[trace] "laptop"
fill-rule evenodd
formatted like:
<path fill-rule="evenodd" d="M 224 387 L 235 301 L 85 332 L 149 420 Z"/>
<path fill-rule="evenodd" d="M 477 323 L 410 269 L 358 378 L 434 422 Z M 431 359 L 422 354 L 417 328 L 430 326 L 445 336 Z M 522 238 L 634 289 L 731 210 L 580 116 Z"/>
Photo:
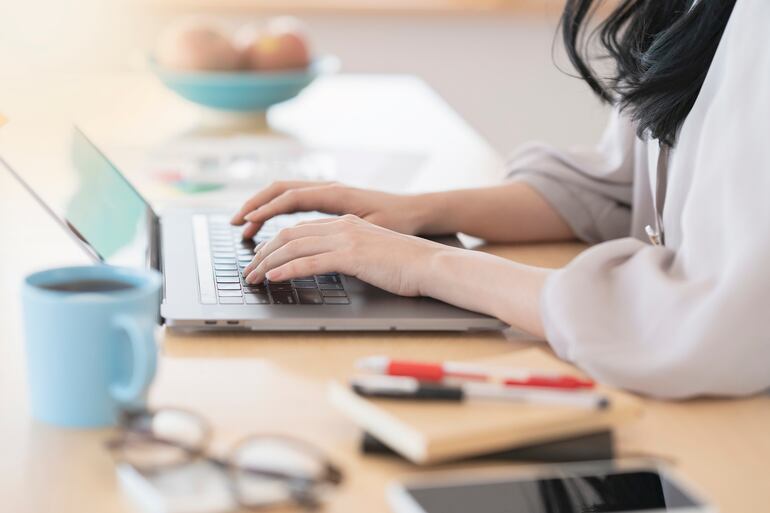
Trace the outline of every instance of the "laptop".
<path fill-rule="evenodd" d="M 233 330 L 309 331 L 324 330 L 479 330 L 500 329 L 506 326 L 496 319 L 458 308 L 430 298 L 407 298 L 394 295 L 349 276 L 331 273 L 278 283 L 245 284 L 241 271 L 251 261 L 255 245 L 303 218 L 321 215 L 315 212 L 276 217 L 267 223 L 253 240 L 242 240 L 241 229 L 228 224 L 233 211 L 221 209 L 172 208 L 159 215 L 97 146 L 79 129 L 75 128 L 69 148 L 70 165 L 57 166 L 56 171 L 72 175 L 52 181 L 41 181 L 40 187 L 34 187 L 22 170 L 0 155 L 0 162 L 97 263 L 135 267 L 149 267 L 160 271 L 165 279 L 160 316 L 167 326 L 182 331 Z M 42 190 L 46 182 L 58 183 L 63 178 L 59 204 L 46 201 Z M 459 246 L 456 236 L 441 241 Z"/>

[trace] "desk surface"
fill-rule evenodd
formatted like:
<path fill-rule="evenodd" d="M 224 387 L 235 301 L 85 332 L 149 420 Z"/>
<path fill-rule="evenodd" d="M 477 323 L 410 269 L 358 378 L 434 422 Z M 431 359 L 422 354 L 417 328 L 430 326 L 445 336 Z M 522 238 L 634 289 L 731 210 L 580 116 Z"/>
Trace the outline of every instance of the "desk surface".
<path fill-rule="evenodd" d="M 479 358 L 503 353 L 534 344 L 504 333 L 472 334 L 332 334 L 234 334 L 210 336 L 183 336 L 165 333 L 162 342 L 163 359 L 159 383 L 152 395 L 153 403 L 186 406 L 206 414 L 217 428 L 217 446 L 224 445 L 246 432 L 277 431 L 296 434 L 321 445 L 343 466 L 349 479 L 326 510 L 338 512 L 385 512 L 384 491 L 389 481 L 416 469 L 401 461 L 362 457 L 356 450 L 359 432 L 325 401 L 323 385 L 328 379 L 347 372 L 356 358 L 373 353 L 419 358 Z M 36 268 L 83 261 L 83 257 L 7 176 L 0 174 L 0 235 L 4 243 L 0 256 L 0 419 L 0 501 L 4 510 L 22 513 L 46 511 L 115 513 L 128 511 L 119 499 L 111 462 L 102 447 L 107 431 L 66 431 L 31 421 L 26 400 L 23 343 L 19 321 L 18 289 L 21 276 Z M 365 139 L 418 143 L 437 152 L 426 167 L 424 186 L 436 188 L 487 182 L 500 174 L 500 160 L 479 137 L 419 81 L 403 77 L 340 77 L 317 85 L 297 104 L 280 108 L 271 119 L 305 141 L 333 137 L 324 125 L 325 112 L 338 111 L 337 135 L 347 142 Z M 618 430 L 618 451 L 626 455 L 656 455 L 669 460 L 725 512 L 758 511 L 770 503 L 767 464 L 770 459 L 770 396 L 736 401 L 712 400 L 665 402 L 647 400 L 644 417 Z M 172 98 L 145 77 L 102 78 L 113 94 L 125 93 L 126 101 L 108 108 L 89 97 L 93 117 L 87 120 L 107 140 L 144 144 L 190 130 L 197 120 L 193 110 Z M 497 246 L 482 249 L 524 262 L 554 267 L 566 264 L 582 247 L 577 244 Z M 18 111 L 29 99 L 23 87 L 9 83 L 0 94 L 0 104 L 12 102 Z M 387 114 L 388 109 L 366 100 L 385 91 L 396 91 L 401 109 Z M 378 129 L 355 131 L 355 125 L 369 126 L 376 121 Z M 121 107 L 134 116 L 116 118 Z M 126 120 L 111 126 L 104 118 Z M 157 118 L 150 128 L 141 122 Z M 24 217 L 24 224 L 12 221 Z"/>

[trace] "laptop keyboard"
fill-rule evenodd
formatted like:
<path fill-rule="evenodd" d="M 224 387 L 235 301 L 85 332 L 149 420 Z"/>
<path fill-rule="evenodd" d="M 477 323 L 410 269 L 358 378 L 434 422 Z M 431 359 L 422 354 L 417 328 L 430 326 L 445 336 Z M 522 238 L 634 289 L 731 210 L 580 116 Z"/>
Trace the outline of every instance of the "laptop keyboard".
<path fill-rule="evenodd" d="M 257 235 L 256 240 L 241 240 L 242 227 L 233 227 L 225 216 L 205 216 L 208 232 L 208 248 L 214 284 L 215 295 L 219 304 L 225 305 L 260 304 L 293 305 L 297 304 L 320 305 L 350 305 L 350 300 L 344 288 L 340 275 L 336 273 L 323 274 L 282 282 L 272 282 L 268 281 L 258 284 L 248 284 L 244 281 L 243 270 L 253 259 L 255 246 L 259 242 L 271 238 L 280 227 L 274 224 L 268 225 Z M 205 247 L 201 248 L 196 239 L 196 251 L 206 251 Z M 209 294 L 210 302 L 213 303 L 213 294 Z"/>

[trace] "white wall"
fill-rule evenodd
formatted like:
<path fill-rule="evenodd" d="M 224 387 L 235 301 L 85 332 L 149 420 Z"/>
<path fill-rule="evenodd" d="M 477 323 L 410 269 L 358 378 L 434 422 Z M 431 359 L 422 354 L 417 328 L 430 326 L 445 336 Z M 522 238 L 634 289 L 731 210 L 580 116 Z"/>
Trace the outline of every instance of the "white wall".
<path fill-rule="evenodd" d="M 423 77 L 456 109 L 500 151 L 507 152 L 516 145 L 531 139 L 541 139 L 561 145 L 594 143 L 605 123 L 606 111 L 582 82 L 559 71 L 553 61 L 551 53 L 556 21 L 543 16 L 536 18 L 476 16 L 466 17 L 349 17 L 337 19 L 320 18 L 311 20 L 314 37 L 320 49 L 340 55 L 346 71 L 396 72 L 412 73 Z M 561 58 L 562 67 L 569 70 L 569 65 Z"/>

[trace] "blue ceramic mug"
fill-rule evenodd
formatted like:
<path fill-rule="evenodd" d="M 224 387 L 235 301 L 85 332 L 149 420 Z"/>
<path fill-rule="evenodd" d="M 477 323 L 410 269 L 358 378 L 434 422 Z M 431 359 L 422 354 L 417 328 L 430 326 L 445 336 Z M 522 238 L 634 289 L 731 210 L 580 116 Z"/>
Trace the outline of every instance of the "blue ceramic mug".
<path fill-rule="evenodd" d="M 122 408 L 138 408 L 144 405 L 148 388 L 155 374 L 157 351 L 154 333 L 158 318 L 162 278 L 158 272 L 97 265 L 95 266 L 60 268 L 39 272 L 26 277 L 23 288 L 23 304 L 27 354 L 27 367 L 32 413 L 35 418 L 59 426 L 85 428 L 115 425 Z"/>

